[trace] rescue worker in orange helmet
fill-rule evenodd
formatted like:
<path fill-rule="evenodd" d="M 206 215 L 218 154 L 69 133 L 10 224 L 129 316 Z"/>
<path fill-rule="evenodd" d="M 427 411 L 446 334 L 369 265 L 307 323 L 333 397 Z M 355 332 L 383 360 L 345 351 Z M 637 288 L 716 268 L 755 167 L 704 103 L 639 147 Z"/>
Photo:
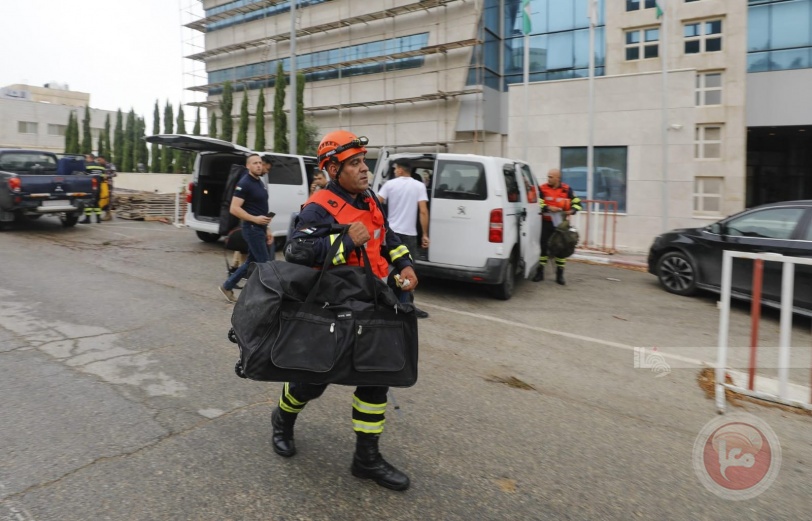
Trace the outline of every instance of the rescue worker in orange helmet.
<path fill-rule="evenodd" d="M 548 173 L 548 182 L 540 186 L 540 193 L 539 202 L 542 214 L 541 245 L 541 252 L 538 269 L 532 280 L 536 282 L 544 280 L 544 270 L 548 260 L 548 248 L 549 240 L 555 230 L 553 214 L 560 214 L 565 219 L 581 210 L 581 201 L 567 184 L 561 182 L 561 170 L 553 168 Z M 561 285 L 565 285 L 564 270 L 566 263 L 566 258 L 554 258 L 556 266 L 556 282 Z"/>
<path fill-rule="evenodd" d="M 409 251 L 389 227 L 387 219 L 377 203 L 378 199 L 368 187 L 372 176 L 365 162 L 367 140 L 343 129 L 326 134 L 318 147 L 319 168 L 326 171 L 330 179 L 326 187 L 313 193 L 304 205 L 294 224 L 294 230 L 285 250 L 287 260 L 321 267 L 332 244 L 337 240 L 343 240 L 332 261 L 333 265 L 361 265 L 363 261 L 354 251 L 357 247 L 365 247 L 373 273 L 380 278 L 387 279 L 391 265 L 404 281 L 402 286 L 405 291 L 412 291 L 418 284 Z M 360 386 L 355 389 L 352 402 L 352 422 L 356 437 L 356 448 L 351 468 L 352 475 L 360 478 L 371 479 L 381 486 L 395 490 L 406 490 L 410 483 L 408 476 L 384 460 L 379 451 L 379 440 L 384 428 L 388 386 Z M 293 431 L 295 421 L 308 402 L 321 396 L 328 384 L 286 382 L 276 409 L 272 413 L 272 439 L 274 451 L 281 456 L 290 457 L 296 453 Z M 325 235 L 323 225 L 334 223 L 350 225 L 345 234 L 329 232 Z"/>

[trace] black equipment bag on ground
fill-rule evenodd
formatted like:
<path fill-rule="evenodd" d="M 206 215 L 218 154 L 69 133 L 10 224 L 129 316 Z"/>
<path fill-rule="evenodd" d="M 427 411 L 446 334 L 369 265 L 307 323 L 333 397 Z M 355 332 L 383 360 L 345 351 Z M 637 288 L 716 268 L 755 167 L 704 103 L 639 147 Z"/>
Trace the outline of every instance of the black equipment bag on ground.
<path fill-rule="evenodd" d="M 549 254 L 557 258 L 568 258 L 574 253 L 579 240 L 579 236 L 577 230 L 565 219 L 557 226 L 550 238 L 548 244 Z"/>
<path fill-rule="evenodd" d="M 342 266 L 328 269 L 328 262 L 335 256 L 335 251 L 328 253 L 323 270 L 283 261 L 272 261 L 257 265 L 241 293 L 232 315 L 232 330 L 228 336 L 239 345 L 240 359 L 235 370 L 242 376 L 253 380 L 353 385 L 406 387 L 414 385 L 417 379 L 418 347 L 417 321 L 412 304 L 400 303 L 391 288 L 372 274 L 366 252 L 361 248 L 365 267 Z M 333 243 L 337 249 L 340 239 Z"/>

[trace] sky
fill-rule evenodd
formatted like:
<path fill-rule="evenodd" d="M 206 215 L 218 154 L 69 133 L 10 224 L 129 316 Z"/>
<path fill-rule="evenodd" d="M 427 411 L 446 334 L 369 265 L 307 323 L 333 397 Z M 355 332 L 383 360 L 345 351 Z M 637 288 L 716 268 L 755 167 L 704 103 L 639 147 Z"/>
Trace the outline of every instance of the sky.
<path fill-rule="evenodd" d="M 49 82 L 66 83 L 71 90 L 90 93 L 91 108 L 128 112 L 132 107 L 138 115 L 145 117 L 148 130 L 152 127 L 154 104 L 158 100 L 162 119 L 164 106 L 169 100 L 177 116 L 178 104 L 204 100 L 206 96 L 183 89 L 194 84 L 191 73 L 194 63 L 181 57 L 196 51 L 182 41 L 191 41 L 191 30 L 181 27 L 181 19 L 185 23 L 197 17 L 188 14 L 189 6 L 196 6 L 198 17 L 203 17 L 199 0 L 0 0 L 0 46 L 3 50 L 0 60 L 0 87 L 18 83 L 41 86 Z M 186 121 L 194 121 L 194 107 L 184 107 Z M 202 34 L 197 32 L 197 39 L 202 46 Z"/>

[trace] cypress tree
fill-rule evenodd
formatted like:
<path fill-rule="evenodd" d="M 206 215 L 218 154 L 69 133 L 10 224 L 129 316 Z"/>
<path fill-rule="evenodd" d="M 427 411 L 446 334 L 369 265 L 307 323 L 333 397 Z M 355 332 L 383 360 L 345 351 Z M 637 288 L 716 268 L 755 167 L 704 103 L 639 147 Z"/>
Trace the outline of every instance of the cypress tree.
<path fill-rule="evenodd" d="M 121 170 L 124 172 L 134 172 L 133 156 L 134 158 L 133 149 L 133 139 L 135 131 L 135 127 L 136 123 L 134 110 L 131 110 L 128 114 L 122 140 L 123 140 Z"/>
<path fill-rule="evenodd" d="M 255 123 L 255 141 L 254 150 L 259 151 L 264 151 L 266 146 L 265 123 L 265 104 L 264 89 L 260 89 L 259 95 L 256 108 Z"/>
<path fill-rule="evenodd" d="M 103 133 L 104 137 L 104 153 L 100 149 L 99 155 L 102 155 L 107 161 L 112 162 L 111 152 L 112 153 L 111 147 L 110 134 L 111 128 L 110 115 L 109 112 L 106 116 L 104 129 Z"/>
<path fill-rule="evenodd" d="M 135 142 L 136 156 L 136 166 L 139 162 L 144 166 L 145 172 L 148 172 L 149 154 L 147 143 L 145 139 L 146 135 L 146 125 L 145 118 L 141 117 L 138 117 L 137 133 Z"/>
<path fill-rule="evenodd" d="M 116 123 L 114 133 L 114 143 L 113 145 L 114 163 L 122 172 L 127 170 L 123 170 L 124 150 L 124 141 L 123 116 L 120 108 L 118 109 L 116 117 Z"/>
<path fill-rule="evenodd" d="M 97 146 L 97 155 L 100 156 L 104 156 L 103 151 L 104 153 L 104 136 L 103 132 L 100 132 L 98 137 Z"/>
<path fill-rule="evenodd" d="M 217 138 L 218 134 L 217 127 L 217 114 L 212 111 L 209 121 L 209 127 L 208 136 L 213 138 Z"/>
<path fill-rule="evenodd" d="M 66 128 L 64 139 L 65 143 L 64 148 L 64 152 L 67 154 L 73 154 L 72 132 L 73 124 L 74 123 L 73 112 L 69 112 L 69 117 L 68 122 Z"/>
<path fill-rule="evenodd" d="M 161 152 L 161 147 L 157 144 L 150 144 L 151 154 L 150 171 L 154 173 L 160 172 Z M 157 98 L 154 106 L 153 119 L 152 134 L 156 135 L 160 134 L 160 114 L 158 101 Z"/>
<path fill-rule="evenodd" d="M 296 153 L 299 155 L 304 155 L 308 145 L 307 141 L 308 137 L 305 123 L 304 110 L 304 101 L 305 75 L 300 72 L 297 75 L 296 120 L 297 149 Z"/>
<path fill-rule="evenodd" d="M 190 155 L 189 152 L 179 150 L 175 150 L 175 173 L 185 173 L 189 172 L 189 168 L 188 164 Z M 177 120 L 177 134 L 186 134 L 184 110 L 183 112 L 182 104 L 179 105 Z"/>
<path fill-rule="evenodd" d="M 233 102 L 233 91 L 231 81 L 226 81 L 223 88 L 222 98 L 220 102 L 220 107 L 222 122 L 222 131 L 220 139 L 227 141 L 231 141 L 233 136 L 233 120 L 232 116 Z"/>
<path fill-rule="evenodd" d="M 70 137 L 71 149 L 70 153 L 75 154 L 80 154 L 80 144 L 79 131 L 78 114 L 72 113 L 72 126 L 68 130 Z"/>
<path fill-rule="evenodd" d="M 166 173 L 171 173 L 173 170 L 173 151 L 168 147 L 162 147 L 161 172 Z M 173 109 L 171 104 L 167 101 L 164 110 L 164 134 L 173 134 Z"/>
<path fill-rule="evenodd" d="M 196 118 L 195 123 L 193 129 L 193 135 L 199 136 L 201 133 L 201 126 L 200 109 L 198 106 L 196 113 Z"/>
<path fill-rule="evenodd" d="M 90 118 L 89 107 L 85 105 L 85 110 L 83 122 L 82 126 L 82 130 L 81 153 L 86 154 L 92 153 L 92 148 L 93 148 L 90 122 Z"/>
<path fill-rule="evenodd" d="M 274 151 L 280 153 L 289 153 L 289 146 L 287 136 L 287 118 L 284 112 L 285 96 L 285 77 L 281 60 L 278 64 L 275 85 L 275 94 L 273 114 L 274 124 L 274 133 L 273 137 L 274 141 Z"/>
<path fill-rule="evenodd" d="M 247 136 L 249 124 L 248 94 L 247 89 L 243 89 L 244 94 L 242 99 L 236 144 L 243 146 L 247 146 Z"/>

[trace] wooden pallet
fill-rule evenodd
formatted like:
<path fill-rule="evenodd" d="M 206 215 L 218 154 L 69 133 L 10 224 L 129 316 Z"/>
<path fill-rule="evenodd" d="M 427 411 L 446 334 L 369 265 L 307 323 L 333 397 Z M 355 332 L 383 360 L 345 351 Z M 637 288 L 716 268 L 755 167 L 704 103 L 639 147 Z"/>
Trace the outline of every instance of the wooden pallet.
<path fill-rule="evenodd" d="M 159 194 L 119 189 L 114 189 L 113 196 L 113 204 L 116 217 L 124 219 L 134 220 L 157 221 L 172 222 L 175 217 L 175 194 Z M 178 211 L 178 217 L 182 221 L 185 215 L 187 206 L 185 193 L 181 193 Z"/>

